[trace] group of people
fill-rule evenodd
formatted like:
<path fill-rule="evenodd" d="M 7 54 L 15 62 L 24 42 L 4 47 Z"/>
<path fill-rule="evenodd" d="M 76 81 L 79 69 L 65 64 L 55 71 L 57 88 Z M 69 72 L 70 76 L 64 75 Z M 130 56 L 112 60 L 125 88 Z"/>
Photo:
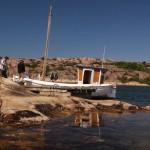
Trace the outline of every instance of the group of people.
<path fill-rule="evenodd" d="M 56 72 L 52 72 L 50 75 L 50 80 L 53 82 L 57 80 L 58 78 L 58 73 Z"/>
<path fill-rule="evenodd" d="M 9 57 L 5 56 L 6 57 L 0 57 L 0 76 L 5 77 L 3 78 L 7 78 L 9 73 L 9 72 L 8 68 L 9 70 L 8 63 Z M 19 60 L 19 62 L 17 66 L 18 76 L 19 74 L 19 80 L 22 81 L 25 76 L 25 65 L 23 60 Z M 50 76 L 50 80 L 53 82 L 57 80 L 58 78 L 58 73 L 56 72 L 51 72 Z"/>
<path fill-rule="evenodd" d="M 8 63 L 9 57 L 5 56 L 6 57 L 0 57 L 0 76 L 4 77 L 5 78 L 9 77 L 8 76 L 9 71 L 8 68 L 9 70 Z M 19 80 L 22 80 L 24 77 L 25 69 L 25 65 L 23 60 L 20 60 L 17 66 L 17 68 L 19 76 Z"/>

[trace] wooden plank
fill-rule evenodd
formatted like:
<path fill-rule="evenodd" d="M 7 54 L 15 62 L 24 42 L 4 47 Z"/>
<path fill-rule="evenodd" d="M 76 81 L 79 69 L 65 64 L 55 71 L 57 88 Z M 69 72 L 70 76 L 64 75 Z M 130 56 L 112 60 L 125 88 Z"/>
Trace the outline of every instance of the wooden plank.
<path fill-rule="evenodd" d="M 82 68 L 79 68 L 79 81 L 82 81 L 82 78 L 83 72 Z"/>
<path fill-rule="evenodd" d="M 99 77 L 100 73 L 99 70 L 94 70 L 94 75 L 93 82 L 99 82 Z"/>

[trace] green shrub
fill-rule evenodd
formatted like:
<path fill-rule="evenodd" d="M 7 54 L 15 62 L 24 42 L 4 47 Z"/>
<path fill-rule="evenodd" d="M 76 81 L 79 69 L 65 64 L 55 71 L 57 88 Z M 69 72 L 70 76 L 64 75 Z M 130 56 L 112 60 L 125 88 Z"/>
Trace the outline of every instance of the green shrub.
<path fill-rule="evenodd" d="M 57 67 L 56 70 L 65 70 L 64 66 L 62 65 L 61 65 Z"/>
<path fill-rule="evenodd" d="M 118 77 L 118 80 L 122 82 L 123 83 L 124 83 L 128 82 L 128 78 L 125 76 L 121 76 L 123 77 Z"/>
<path fill-rule="evenodd" d="M 71 62 L 67 61 L 62 64 L 65 66 L 74 66 L 78 64 L 77 62 Z"/>
<path fill-rule="evenodd" d="M 38 64 L 34 62 L 30 63 L 32 64 L 25 64 L 25 66 L 30 68 L 33 69 L 37 68 L 38 66 Z"/>
<path fill-rule="evenodd" d="M 107 76 L 105 76 L 105 80 L 108 80 L 110 78 Z"/>
<path fill-rule="evenodd" d="M 95 65 L 93 64 L 98 65 L 102 65 L 102 62 L 100 61 L 94 61 L 89 64 L 91 65 Z"/>
<path fill-rule="evenodd" d="M 150 77 L 146 77 L 148 78 L 145 78 L 139 82 L 150 85 Z"/>
<path fill-rule="evenodd" d="M 25 64 L 26 67 L 30 67 L 30 64 Z"/>
<path fill-rule="evenodd" d="M 38 66 L 38 64 L 34 62 L 32 62 L 29 67 L 33 69 L 37 68 Z"/>
<path fill-rule="evenodd" d="M 49 66 L 47 64 L 46 69 L 46 76 L 48 76 L 50 71 L 51 71 Z"/>
<path fill-rule="evenodd" d="M 115 64 L 117 67 L 131 70 L 135 70 L 140 71 L 149 72 L 149 69 L 146 67 L 145 66 L 143 63 L 129 62 L 119 61 L 121 62 L 116 62 Z"/>

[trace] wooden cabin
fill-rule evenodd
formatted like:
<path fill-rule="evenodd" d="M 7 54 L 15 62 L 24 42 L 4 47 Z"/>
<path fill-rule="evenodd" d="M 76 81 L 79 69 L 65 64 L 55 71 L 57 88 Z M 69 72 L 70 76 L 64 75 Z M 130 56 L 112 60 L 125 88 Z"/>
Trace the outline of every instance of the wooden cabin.
<path fill-rule="evenodd" d="M 103 68 L 99 67 L 87 66 L 78 66 L 78 84 L 94 84 L 99 85 L 103 83 L 104 81 L 104 74 L 107 70 Z"/>

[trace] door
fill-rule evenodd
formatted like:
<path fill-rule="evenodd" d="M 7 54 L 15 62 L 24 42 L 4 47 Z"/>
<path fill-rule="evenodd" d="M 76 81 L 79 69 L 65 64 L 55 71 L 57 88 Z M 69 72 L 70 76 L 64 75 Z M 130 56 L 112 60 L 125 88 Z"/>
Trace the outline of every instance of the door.
<path fill-rule="evenodd" d="M 83 84 L 90 84 L 91 83 L 91 79 L 92 71 L 90 70 L 86 70 L 84 71 Z"/>

